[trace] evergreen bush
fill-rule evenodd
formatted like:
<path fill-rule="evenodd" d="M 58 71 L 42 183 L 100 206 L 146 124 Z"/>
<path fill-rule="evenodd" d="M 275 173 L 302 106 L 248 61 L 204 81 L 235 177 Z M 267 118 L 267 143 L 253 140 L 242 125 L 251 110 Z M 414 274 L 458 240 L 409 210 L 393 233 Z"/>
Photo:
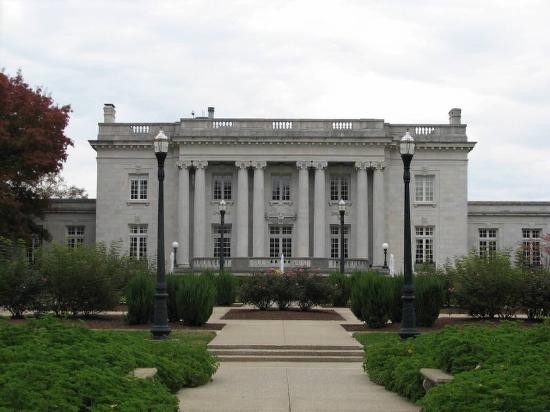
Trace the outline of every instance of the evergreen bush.
<path fill-rule="evenodd" d="M 218 275 L 214 276 L 214 280 L 217 293 L 216 296 L 216 305 L 228 306 L 234 303 L 236 298 L 237 288 L 237 282 L 235 277 L 233 274 L 226 272 L 222 272 Z"/>
<path fill-rule="evenodd" d="M 550 316 L 550 270 L 546 268 L 546 269 L 539 268 L 537 269 L 531 269 L 523 272 L 522 286 L 521 305 L 522 309 L 527 315 L 529 320 L 539 320 Z"/>
<path fill-rule="evenodd" d="M 351 290 L 351 280 L 346 274 L 340 273 L 331 273 L 329 276 L 328 281 L 332 284 L 333 288 L 332 301 L 332 305 L 336 307 L 344 307 L 348 306 L 350 298 Z"/>
<path fill-rule="evenodd" d="M 146 324 L 151 320 L 154 307 L 154 277 L 152 273 L 148 271 L 140 271 L 130 281 L 127 287 L 126 293 L 127 309 L 127 320 L 129 324 Z"/>
<path fill-rule="evenodd" d="M 179 283 L 176 291 L 177 303 L 176 302 L 178 316 L 185 324 L 196 326 L 204 325 L 212 313 L 216 298 L 216 288 L 212 279 L 210 276 L 189 274 L 191 275 L 184 275 Z"/>
<path fill-rule="evenodd" d="M 429 327 L 433 325 L 439 316 L 440 311 L 444 300 L 444 283 L 442 278 L 437 275 L 429 274 L 421 274 L 414 277 L 415 299 L 416 315 L 417 325 Z"/>
<path fill-rule="evenodd" d="M 171 322 L 175 322 L 179 321 L 177 309 L 177 291 L 184 275 L 166 274 L 166 285 L 168 297 L 167 300 L 167 304 L 168 320 Z"/>
<path fill-rule="evenodd" d="M 390 310 L 389 317 L 392 323 L 397 323 L 401 322 L 402 318 L 402 297 L 403 293 L 404 279 L 403 275 L 398 275 L 390 278 L 389 282 L 389 286 L 392 291 L 392 301 Z"/>
<path fill-rule="evenodd" d="M 385 326 L 389 318 L 394 295 L 391 285 L 391 278 L 376 272 L 367 272 L 356 276 L 352 284 L 351 301 L 352 310 L 358 318 L 366 323 L 369 328 L 380 328 Z"/>

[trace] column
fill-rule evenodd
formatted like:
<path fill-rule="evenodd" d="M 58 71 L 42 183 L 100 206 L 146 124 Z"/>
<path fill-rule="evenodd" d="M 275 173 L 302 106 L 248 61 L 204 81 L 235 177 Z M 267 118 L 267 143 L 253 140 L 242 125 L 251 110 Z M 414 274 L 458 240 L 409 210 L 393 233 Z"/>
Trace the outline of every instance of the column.
<path fill-rule="evenodd" d="M 311 161 L 297 161 L 298 173 L 298 200 L 297 223 L 296 231 L 297 247 L 296 249 L 297 257 L 309 257 L 309 170 L 308 170 L 311 165 Z"/>
<path fill-rule="evenodd" d="M 189 232 L 189 167 L 191 167 L 192 163 L 191 161 L 180 161 L 176 163 L 179 170 L 178 177 L 178 203 L 177 208 L 178 230 L 178 235 L 177 239 L 179 244 L 177 260 L 178 264 L 188 268 L 189 264 L 190 239 Z"/>
<path fill-rule="evenodd" d="M 246 161 L 238 161 L 234 163 L 238 168 L 237 191 L 237 238 L 236 257 L 248 257 L 248 167 L 250 166 L 250 162 Z"/>
<path fill-rule="evenodd" d="M 194 257 L 205 257 L 206 253 L 205 249 L 207 228 L 206 227 L 206 194 L 205 169 L 209 162 L 201 160 L 202 161 L 193 161 L 192 163 L 195 168 L 195 179 L 194 202 Z"/>
<path fill-rule="evenodd" d="M 327 166 L 327 161 L 313 161 L 313 167 L 315 167 L 314 196 L 314 257 L 321 258 L 326 258 L 326 247 L 325 236 L 326 228 L 325 211 L 326 207 L 325 194 L 325 169 Z"/>
<path fill-rule="evenodd" d="M 385 231 L 385 209 L 384 170 L 385 164 L 381 162 L 376 164 L 374 171 L 373 184 L 373 252 L 374 256 L 372 258 L 374 266 L 383 266 L 383 255 L 382 244 L 387 241 Z"/>
<path fill-rule="evenodd" d="M 367 168 L 371 164 L 368 162 L 356 162 L 355 166 L 357 170 L 357 186 L 356 219 L 356 226 L 355 230 L 356 238 L 356 257 L 364 259 L 368 257 L 368 203 Z"/>
<path fill-rule="evenodd" d="M 265 207 L 264 184 L 264 169 L 266 166 L 266 161 L 252 161 L 252 167 L 254 167 L 253 210 L 253 257 L 265 257 L 266 255 L 264 246 L 266 233 L 265 228 Z"/>

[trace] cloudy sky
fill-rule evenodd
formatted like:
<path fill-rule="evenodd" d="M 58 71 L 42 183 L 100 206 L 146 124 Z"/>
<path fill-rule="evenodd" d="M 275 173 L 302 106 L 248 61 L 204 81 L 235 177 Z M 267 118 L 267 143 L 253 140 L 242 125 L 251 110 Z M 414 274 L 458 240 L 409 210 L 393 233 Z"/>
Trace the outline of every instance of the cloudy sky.
<path fill-rule="evenodd" d="M 117 106 L 117 119 L 124 122 L 174 121 L 213 104 L 219 117 L 345 117 L 382 118 L 391 123 L 448 123 L 448 109 L 461 106 L 463 122 L 467 123 L 469 139 L 479 143 L 470 155 L 469 200 L 550 200 L 550 0 L 451 0 L 247 1 L 138 1 L 0 0 L 0 65 L 10 75 L 21 69 L 28 84 L 45 86 L 58 104 L 71 104 L 73 111 L 67 133 L 75 142 L 63 172 L 67 182 L 86 188 L 91 198 L 96 196 L 95 153 L 86 141 L 97 138 L 97 122 L 102 120 L 102 104 L 109 101 Z"/>

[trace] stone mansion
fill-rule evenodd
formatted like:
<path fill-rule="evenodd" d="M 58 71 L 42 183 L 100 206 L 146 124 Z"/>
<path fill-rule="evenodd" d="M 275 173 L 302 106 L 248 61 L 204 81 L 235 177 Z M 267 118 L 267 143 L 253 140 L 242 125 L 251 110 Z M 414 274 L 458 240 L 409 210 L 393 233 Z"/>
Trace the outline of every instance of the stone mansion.
<path fill-rule="evenodd" d="M 451 109 L 447 124 L 392 124 L 380 119 L 281 119 L 215 118 L 213 107 L 209 108 L 207 117 L 184 118 L 170 123 L 118 123 L 114 105 L 106 103 L 97 138 L 89 142 L 97 153 L 97 200 L 55 200 L 43 220 L 54 239 L 70 244 L 119 241 L 130 256 L 154 258 L 156 253 L 158 188 L 157 163 L 151 144 L 160 129 L 170 138 L 170 147 L 165 166 L 165 239 L 167 260 L 173 241 L 178 241 L 177 261 L 179 270 L 217 268 L 219 252 L 223 247 L 227 269 L 237 272 L 250 272 L 278 266 L 282 254 L 288 267 L 308 267 L 327 272 L 337 270 L 341 239 L 338 206 L 340 200 L 345 201 L 344 248 L 347 270 L 382 266 L 384 259 L 382 244 L 389 243 L 388 256 L 394 255 L 397 271 L 401 270 L 403 257 L 403 165 L 399 152 L 398 142 L 408 130 L 415 140 L 417 149 L 411 166 L 411 205 L 413 262 L 443 264 L 474 249 L 484 254 L 497 249 L 516 249 L 523 245 L 526 257 L 533 264 L 541 264 L 545 257 L 541 252 L 541 237 L 550 231 L 550 202 L 467 202 L 468 154 L 476 145 L 468 139 L 459 108 Z M 220 224 L 219 203 L 224 199 L 227 207 L 223 229 Z M 222 229 L 225 241 L 219 240 Z"/>

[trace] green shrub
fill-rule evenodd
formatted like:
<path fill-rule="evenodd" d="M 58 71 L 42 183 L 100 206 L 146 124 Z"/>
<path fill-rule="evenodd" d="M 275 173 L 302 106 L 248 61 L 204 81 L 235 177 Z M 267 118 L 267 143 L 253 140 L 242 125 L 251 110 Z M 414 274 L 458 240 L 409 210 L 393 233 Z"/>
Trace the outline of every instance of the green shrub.
<path fill-rule="evenodd" d="M 126 293 L 127 309 L 127 320 L 129 324 L 144 324 L 149 322 L 152 317 L 154 306 L 154 301 L 155 283 L 153 274 L 147 271 L 143 271 L 137 273 L 133 279 L 128 284 Z"/>
<path fill-rule="evenodd" d="M 274 276 L 257 273 L 244 279 L 241 285 L 240 292 L 242 302 L 246 304 L 251 304 L 262 310 L 267 310 L 273 303 L 273 295 L 272 291 Z"/>
<path fill-rule="evenodd" d="M 390 310 L 389 317 L 392 323 L 397 323 L 401 322 L 402 318 L 402 300 L 404 281 L 403 275 L 398 275 L 390 278 L 389 282 L 389 286 L 392 291 L 392 300 Z"/>
<path fill-rule="evenodd" d="M 177 300 L 177 310 L 178 316 L 184 323 L 197 326 L 206 323 L 212 313 L 216 297 L 216 289 L 211 277 L 208 276 L 191 274 L 183 276 L 179 284 L 176 292 Z"/>
<path fill-rule="evenodd" d="M 294 281 L 294 277 L 287 274 L 274 274 L 265 276 L 272 276 L 271 289 L 271 293 L 273 301 L 277 304 L 279 310 L 286 310 L 297 298 L 296 290 Z"/>
<path fill-rule="evenodd" d="M 414 276 L 415 300 L 416 314 L 417 324 L 420 326 L 432 326 L 438 318 L 444 299 L 444 284 L 442 278 L 436 275 L 429 274 L 421 275 L 423 274 Z"/>
<path fill-rule="evenodd" d="M 348 306 L 350 298 L 351 290 L 351 280 L 346 274 L 338 273 L 330 273 L 328 280 L 333 285 L 332 301 L 332 305 L 336 307 L 344 307 Z"/>
<path fill-rule="evenodd" d="M 184 275 L 166 274 L 166 285 L 168 297 L 167 300 L 167 304 L 168 320 L 171 322 L 176 322 L 180 319 L 178 315 L 177 308 L 177 291 L 182 278 Z"/>
<path fill-rule="evenodd" d="M 523 273 L 522 285 L 521 306 L 530 320 L 539 320 L 544 318 L 550 316 L 550 269 L 540 269 L 538 270 L 528 270 Z"/>
<path fill-rule="evenodd" d="M 386 325 L 389 315 L 393 298 L 393 290 L 391 286 L 391 278 L 376 272 L 367 272 L 356 276 L 352 284 L 351 299 L 351 306 L 354 313 L 359 319 L 365 322 L 370 328 L 380 328 Z"/>
<path fill-rule="evenodd" d="M 236 298 L 237 282 L 235 277 L 232 273 L 223 272 L 218 275 L 214 276 L 214 280 L 217 293 L 216 298 L 216 305 L 228 306 L 234 303 Z"/>
<path fill-rule="evenodd" d="M 332 286 L 327 279 L 322 276 L 310 273 L 303 270 L 299 270 L 295 273 L 288 274 L 292 279 L 293 277 L 296 290 L 296 297 L 297 303 L 301 310 L 306 311 L 317 305 L 322 305 L 330 303 L 332 298 Z"/>

